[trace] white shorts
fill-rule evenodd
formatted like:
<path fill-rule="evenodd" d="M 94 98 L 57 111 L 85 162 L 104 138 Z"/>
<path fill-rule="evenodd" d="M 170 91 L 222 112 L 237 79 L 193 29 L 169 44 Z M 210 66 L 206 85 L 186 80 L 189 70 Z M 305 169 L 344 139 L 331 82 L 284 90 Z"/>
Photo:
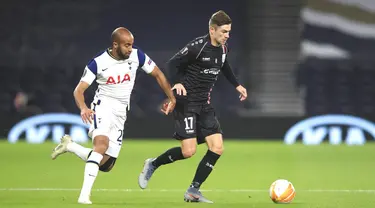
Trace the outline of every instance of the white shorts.
<path fill-rule="evenodd" d="M 109 139 L 109 146 L 106 152 L 106 154 L 112 157 L 117 158 L 119 155 L 121 149 L 122 143 L 124 126 L 126 119 L 126 106 L 122 109 L 117 109 L 111 106 L 110 102 L 106 102 L 102 100 L 98 101 L 94 101 L 91 105 L 91 109 L 95 111 L 94 118 L 89 130 L 88 135 L 93 141 L 96 136 L 101 135 L 107 136 Z"/>

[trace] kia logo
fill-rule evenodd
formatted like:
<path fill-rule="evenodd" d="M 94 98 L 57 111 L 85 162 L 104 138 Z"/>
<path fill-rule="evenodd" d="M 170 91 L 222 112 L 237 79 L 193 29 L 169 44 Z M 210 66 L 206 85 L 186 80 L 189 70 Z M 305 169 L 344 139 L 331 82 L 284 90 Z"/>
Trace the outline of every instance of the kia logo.
<path fill-rule="evenodd" d="M 343 140 L 347 145 L 363 145 L 366 140 L 365 132 L 366 133 L 375 139 L 375 125 L 371 122 L 361 118 L 347 115 L 323 115 L 309 118 L 301 121 L 296 124 L 288 130 L 284 138 L 284 142 L 287 144 L 291 144 L 295 143 L 298 137 L 302 135 L 302 143 L 308 145 L 315 145 L 319 144 L 323 142 L 324 138 L 328 138 L 330 144 L 341 144 Z"/>
<path fill-rule="evenodd" d="M 33 116 L 23 120 L 13 126 L 8 135 L 8 141 L 11 143 L 16 143 L 19 139 L 22 134 L 25 133 L 26 141 L 30 143 L 42 143 L 49 137 L 47 136 L 52 136 L 52 140 L 55 142 L 59 142 L 61 137 L 65 134 L 66 126 L 69 126 L 69 133 L 73 140 L 77 142 L 84 142 L 88 141 L 87 131 L 89 127 L 89 125 L 83 123 L 80 116 L 74 114 L 64 113 L 48 113 L 50 114 L 45 114 Z"/>

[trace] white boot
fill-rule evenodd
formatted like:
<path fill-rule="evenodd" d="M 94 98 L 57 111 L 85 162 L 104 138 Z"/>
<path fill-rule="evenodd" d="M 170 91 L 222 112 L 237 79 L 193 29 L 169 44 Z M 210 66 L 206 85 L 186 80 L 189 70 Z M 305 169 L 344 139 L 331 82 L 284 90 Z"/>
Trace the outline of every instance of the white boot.
<path fill-rule="evenodd" d="M 51 155 L 51 157 L 54 161 L 59 155 L 66 153 L 64 152 L 67 152 L 67 145 L 72 142 L 72 140 L 70 136 L 68 135 L 64 135 L 61 139 L 61 141 L 54 149 Z"/>

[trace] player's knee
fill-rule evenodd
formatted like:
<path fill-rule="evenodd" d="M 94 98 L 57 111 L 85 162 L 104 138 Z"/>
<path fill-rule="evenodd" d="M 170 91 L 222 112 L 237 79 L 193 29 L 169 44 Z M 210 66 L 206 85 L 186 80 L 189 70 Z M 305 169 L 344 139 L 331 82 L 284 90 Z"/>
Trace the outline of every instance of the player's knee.
<path fill-rule="evenodd" d="M 182 150 L 182 153 L 184 157 L 185 158 L 189 158 L 193 156 L 196 152 L 196 147 L 191 147 L 187 148 L 183 148 Z"/>
<path fill-rule="evenodd" d="M 193 156 L 196 152 L 197 142 L 195 138 L 189 138 L 191 139 L 186 139 L 182 141 L 181 145 L 182 151 L 182 155 L 183 153 L 184 158 L 189 158 Z"/>
<path fill-rule="evenodd" d="M 108 148 L 108 145 L 102 144 L 98 145 L 95 145 L 94 150 L 94 151 L 99 153 L 103 155 L 104 155 Z"/>
<path fill-rule="evenodd" d="M 212 145 L 209 149 L 211 149 L 209 150 L 219 155 L 222 155 L 224 151 L 224 147 L 223 144 L 216 144 Z"/>
<path fill-rule="evenodd" d="M 109 146 L 109 141 L 108 137 L 102 136 L 98 136 L 94 138 L 94 151 L 99 153 L 103 155 L 104 155 L 107 150 Z"/>

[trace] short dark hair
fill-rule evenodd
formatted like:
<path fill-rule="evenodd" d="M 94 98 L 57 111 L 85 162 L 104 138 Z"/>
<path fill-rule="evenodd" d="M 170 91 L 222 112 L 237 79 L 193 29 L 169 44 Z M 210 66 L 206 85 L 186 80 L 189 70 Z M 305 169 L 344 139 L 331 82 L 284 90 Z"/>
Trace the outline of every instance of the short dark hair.
<path fill-rule="evenodd" d="M 231 24 L 232 22 L 231 18 L 222 10 L 218 10 L 220 11 L 215 12 L 211 17 L 209 21 L 209 26 L 219 26 L 219 27 L 223 25 Z"/>

